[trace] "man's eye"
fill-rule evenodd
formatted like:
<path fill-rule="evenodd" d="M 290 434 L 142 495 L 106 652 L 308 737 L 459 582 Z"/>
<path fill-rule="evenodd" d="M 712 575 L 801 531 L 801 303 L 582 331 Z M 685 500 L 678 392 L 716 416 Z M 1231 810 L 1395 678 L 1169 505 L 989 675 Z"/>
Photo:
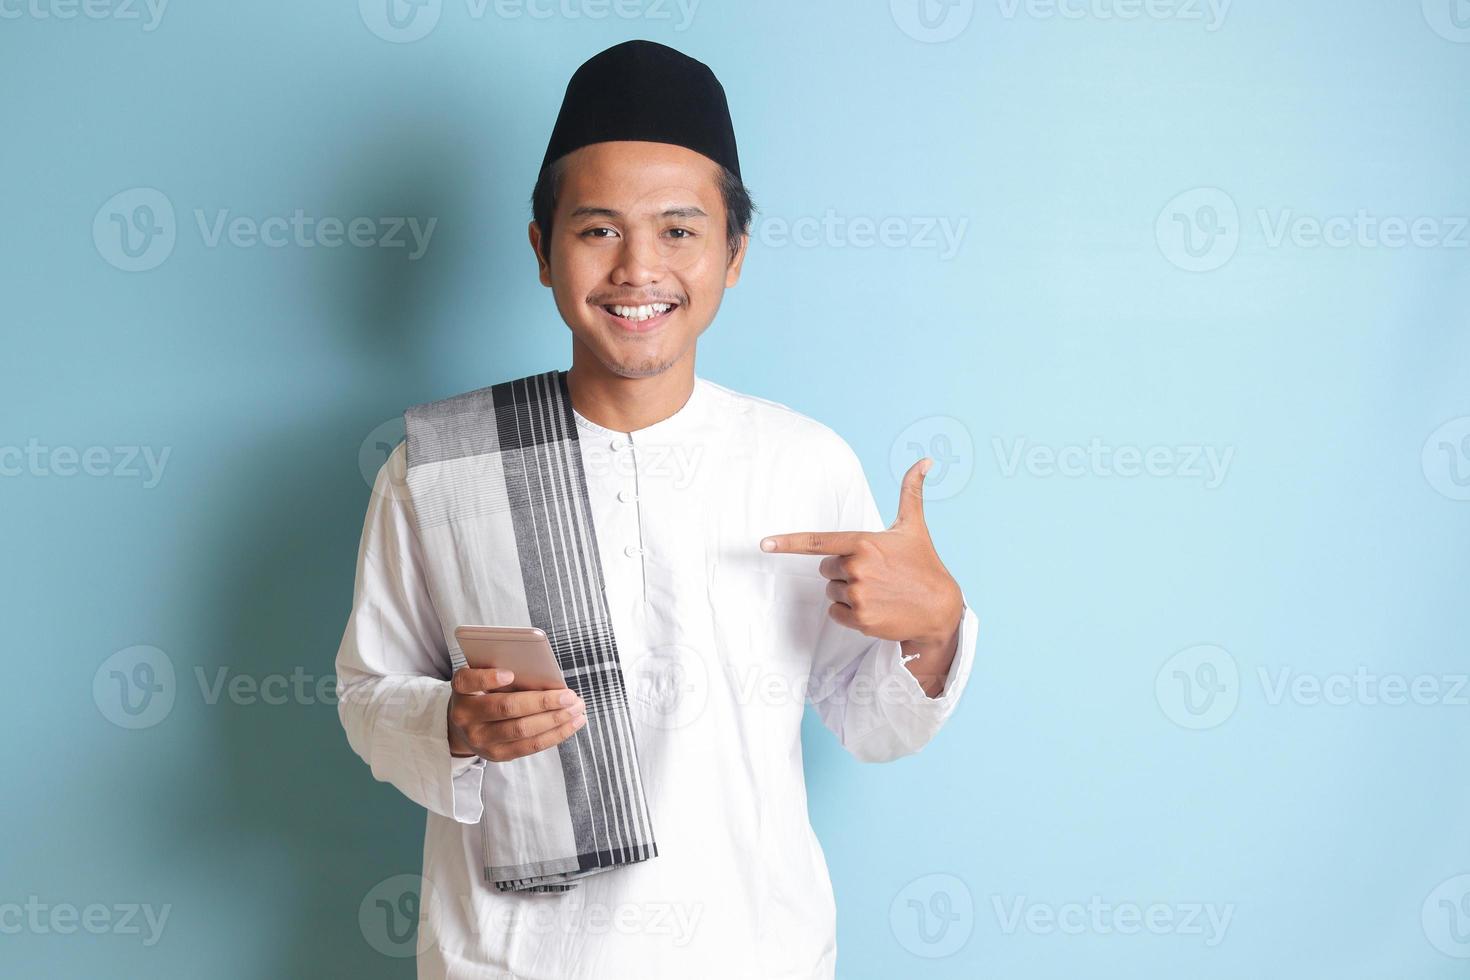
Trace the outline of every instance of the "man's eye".
<path fill-rule="evenodd" d="M 678 237 L 682 239 L 695 237 L 695 234 L 692 230 L 684 228 L 673 228 L 669 230 L 669 234 L 680 233 Z"/>
<path fill-rule="evenodd" d="M 606 237 L 596 234 L 600 232 L 607 232 L 612 235 L 614 230 L 606 227 L 597 227 L 586 230 L 582 233 L 582 237 Z"/>

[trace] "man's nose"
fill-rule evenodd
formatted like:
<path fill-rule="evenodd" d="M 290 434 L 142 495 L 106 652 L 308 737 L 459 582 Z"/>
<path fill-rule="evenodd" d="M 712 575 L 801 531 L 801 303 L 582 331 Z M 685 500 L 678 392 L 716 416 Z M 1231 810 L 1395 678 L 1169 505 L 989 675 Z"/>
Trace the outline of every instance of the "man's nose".
<path fill-rule="evenodd" d="M 639 231 L 627 233 L 618 257 L 618 262 L 613 272 L 613 279 L 620 284 L 644 284 L 657 281 L 666 271 L 666 259 L 659 247 L 656 233 Z"/>

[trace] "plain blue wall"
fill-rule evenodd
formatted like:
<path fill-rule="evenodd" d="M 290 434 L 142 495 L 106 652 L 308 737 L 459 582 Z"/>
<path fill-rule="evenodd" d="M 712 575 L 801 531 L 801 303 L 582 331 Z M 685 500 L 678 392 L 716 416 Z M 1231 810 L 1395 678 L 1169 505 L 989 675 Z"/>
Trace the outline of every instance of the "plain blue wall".
<path fill-rule="evenodd" d="M 358 907 L 380 881 L 419 869 L 422 815 L 350 754 L 330 700 L 207 698 L 197 678 L 329 677 L 349 598 L 379 427 L 412 403 L 569 363 L 569 341 L 525 245 L 528 194 L 569 73 L 596 50 L 632 36 L 666 41 L 713 65 L 729 92 L 746 179 L 762 210 L 746 272 L 699 349 L 700 374 L 821 418 L 855 445 L 888 517 L 911 442 L 946 458 L 927 512 L 938 550 L 982 615 L 979 661 L 960 712 L 922 755 L 873 768 L 850 760 L 808 715 L 810 805 L 838 890 L 841 977 L 1461 977 L 1470 948 L 1470 787 L 1464 779 L 1470 519 L 1470 232 L 1470 11 L 1450 0 L 1247 2 L 1089 0 L 935 4 L 921 20 L 911 0 L 812 3 L 638 2 L 490 5 L 434 0 L 400 31 L 381 1 L 146 6 L 10 0 L 0 7 L 3 330 L 0 382 L 6 677 L 0 688 L 6 782 L 0 867 L 0 971 L 9 976 L 412 976 L 412 961 L 376 951 Z M 211 246 L 195 218 L 291 216 L 437 219 L 427 248 Z M 175 230 L 129 259 L 112 216 L 168 228 Z M 124 712 L 116 677 L 159 687 L 153 719 Z M 1124 477 L 1108 461 L 1119 447 L 1156 450 L 1154 473 Z M 169 911 L 156 943 L 122 919 L 132 903 Z M 122 446 L 168 453 L 160 480 L 132 475 Z M 1194 904 L 1231 916 L 1223 937 L 1186 920 Z M 1334 247 L 1310 236 L 1343 215 L 1358 224 Z M 1128 933 L 1127 902 L 1173 918 Z M 1422 676 L 1422 703 L 1371 703 Z M 1222 465 L 1213 481 L 1189 462 L 1210 449 Z M 68 923 L 91 904 L 100 936 Z M 1348 695 L 1324 704 L 1311 684 Z"/>

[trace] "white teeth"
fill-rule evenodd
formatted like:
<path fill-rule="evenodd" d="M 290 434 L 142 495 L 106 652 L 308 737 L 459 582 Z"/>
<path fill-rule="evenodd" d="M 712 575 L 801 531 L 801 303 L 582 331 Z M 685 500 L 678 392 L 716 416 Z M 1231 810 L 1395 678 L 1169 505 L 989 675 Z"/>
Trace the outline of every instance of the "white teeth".
<path fill-rule="evenodd" d="M 663 314 L 672 308 L 672 304 L 653 304 L 633 307 L 629 306 L 612 306 L 611 310 L 617 316 L 637 322 L 649 319 L 655 316 Z"/>

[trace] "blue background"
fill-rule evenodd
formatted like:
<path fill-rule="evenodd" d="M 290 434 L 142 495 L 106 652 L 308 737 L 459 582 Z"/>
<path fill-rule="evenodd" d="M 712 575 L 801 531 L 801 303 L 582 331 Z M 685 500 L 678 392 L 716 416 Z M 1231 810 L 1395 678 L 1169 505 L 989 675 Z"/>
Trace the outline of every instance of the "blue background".
<path fill-rule="evenodd" d="M 395 41 L 370 2 L 169 5 L 151 30 L 145 7 L 61 20 L 57 0 L 33 0 L 0 22 L 3 327 L 0 446 L 168 448 L 163 479 L 58 474 L 29 464 L 0 478 L 7 678 L 0 690 L 6 769 L 0 902 L 171 906 L 162 938 L 9 929 L 0 936 L 0 971 L 9 976 L 412 976 L 412 961 L 376 951 L 357 911 L 375 884 L 419 869 L 423 815 L 351 755 L 331 702 L 208 703 L 196 676 L 328 675 L 348 610 L 375 428 L 413 403 L 570 363 L 569 339 L 525 245 L 529 193 L 568 75 L 591 53 L 632 36 L 664 41 L 710 63 L 729 91 L 746 179 L 761 210 L 747 270 L 699 347 L 699 374 L 822 419 L 859 450 L 885 517 L 898 499 L 895 466 L 915 441 L 946 458 L 927 513 L 938 551 L 982 617 L 977 666 L 958 714 L 923 753 L 882 767 L 857 764 L 807 715 L 810 806 L 838 891 L 840 977 L 1463 977 L 1470 943 L 1466 751 L 1467 602 L 1470 448 L 1470 249 L 1454 221 L 1470 212 L 1470 32 L 1455 27 L 1453 2 L 1237 2 L 1212 26 L 1208 7 L 1124 20 L 1107 0 L 1056 11 L 999 0 L 929 10 L 945 40 L 928 40 L 905 3 L 700 3 L 687 24 L 674 5 L 632 7 L 634 18 L 572 0 L 548 18 L 445 0 L 425 37 Z M 429 248 L 209 246 L 193 217 L 292 215 L 437 218 Z M 1061 915 L 1096 896 L 1101 903 L 1230 908 L 1226 933 L 1006 926 L 1016 901 Z M 172 711 L 134 731 L 110 721 L 104 660 L 137 644 L 158 648 L 177 672 Z M 174 248 L 151 270 L 130 272 L 109 227 L 111 197 L 156 188 L 176 211 Z M 1434 219 L 1439 244 L 1325 246 L 1273 237 L 1282 215 L 1322 222 L 1362 210 L 1377 218 Z M 1359 671 L 1435 682 L 1433 704 L 1327 703 L 1272 692 L 1282 670 L 1322 681 Z M 1163 447 L 1172 463 L 1156 476 L 1007 464 L 1014 446 L 1083 447 Z M 1216 487 L 1183 465 L 1190 446 L 1232 454 Z M 772 229 L 832 211 L 836 230 L 799 246 Z M 966 223 L 956 252 L 924 245 L 923 226 Z M 1238 674 L 1202 673 L 1190 650 L 1218 646 Z M 853 221 L 899 219 L 889 244 L 867 244 Z"/>

